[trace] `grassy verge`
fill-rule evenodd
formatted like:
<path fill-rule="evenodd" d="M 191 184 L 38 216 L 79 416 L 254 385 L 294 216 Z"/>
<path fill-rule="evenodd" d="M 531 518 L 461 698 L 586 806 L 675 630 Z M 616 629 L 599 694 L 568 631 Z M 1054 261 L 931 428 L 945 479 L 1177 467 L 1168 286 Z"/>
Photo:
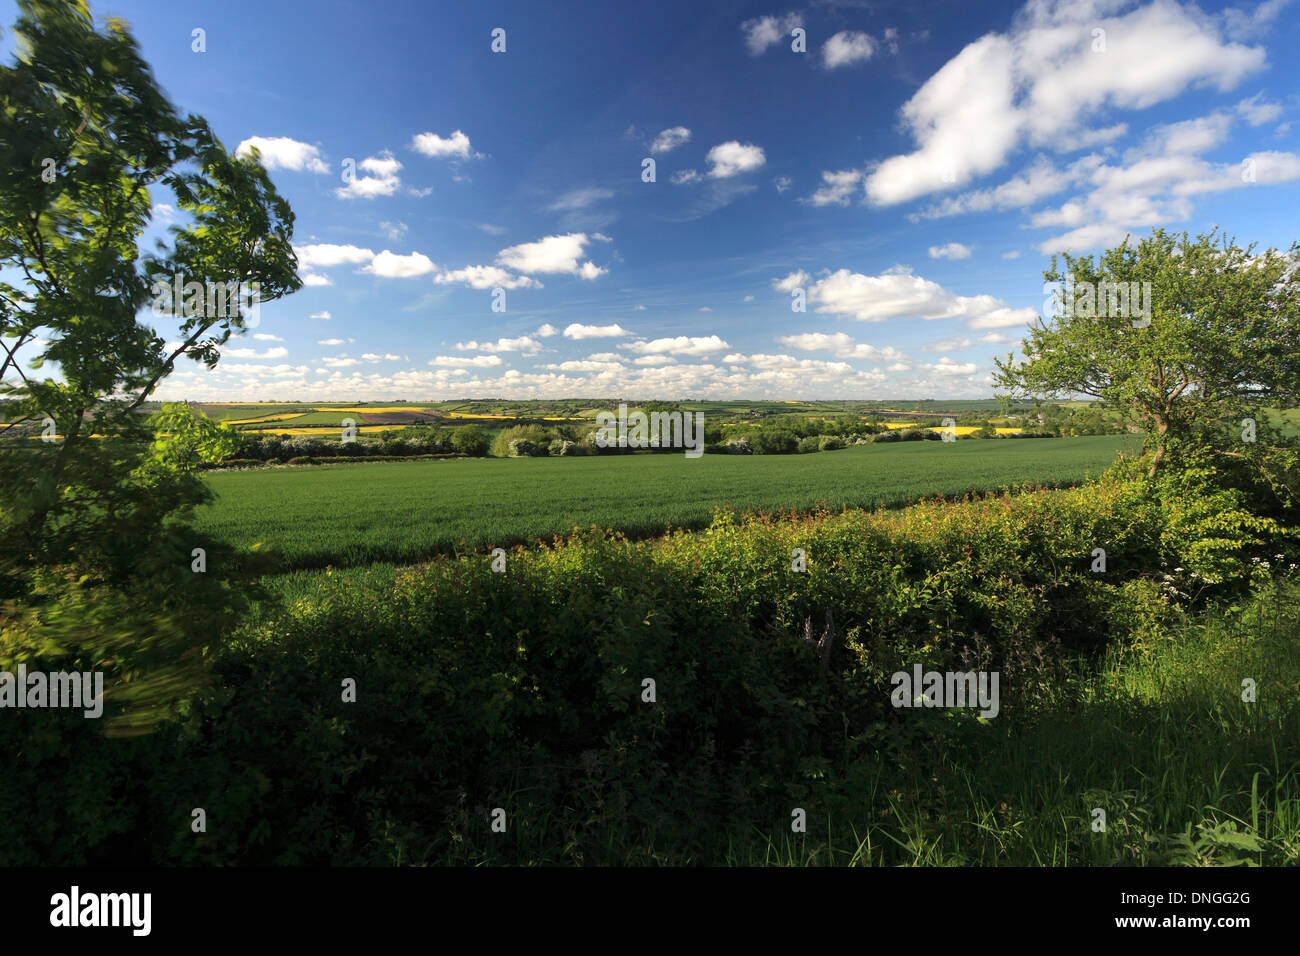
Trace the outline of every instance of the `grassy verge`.
<path fill-rule="evenodd" d="M 1231 609 L 1225 606 L 1167 629 L 1161 637 L 1107 652 L 1099 666 L 1082 658 L 1033 663 L 1021 672 L 1021 694 L 1034 702 L 989 722 L 962 711 L 912 710 L 884 718 L 844 738 L 842 755 L 803 760 L 780 800 L 742 800 L 743 790 L 771 788 L 771 779 L 735 777 L 730 793 L 702 769 L 649 759 L 635 741 L 588 750 L 578 764 L 520 765 L 491 796 L 469 792 L 437 823 L 444 833 L 429 839 L 420 829 L 391 826 L 377 862 L 393 864 L 859 866 L 864 865 L 1171 866 L 1300 865 L 1300 580 L 1277 581 Z M 537 796 L 567 768 L 583 783 L 561 803 Z M 491 833 L 488 812 L 496 804 L 508 809 L 508 832 Z M 799 808 L 806 813 L 806 832 L 793 834 L 789 814 Z M 1244 704 L 1241 681 L 1255 680 L 1259 698 Z M 735 815 L 715 812 L 728 799 L 735 799 Z"/>
<path fill-rule="evenodd" d="M 724 856 L 731 864 L 1070 865 L 1300 865 L 1300 581 L 1278 581 L 1238 607 L 1169 630 L 1160 639 L 1109 651 L 1100 669 L 1069 679 L 1043 679 L 1037 711 L 984 723 L 941 712 L 915 711 L 922 719 L 880 735 L 881 749 L 852 758 L 844 769 L 815 774 L 808 787 L 809 832 L 801 837 L 784 829 L 746 834 L 729 845 Z M 1244 679 L 1256 682 L 1257 702 L 1242 702 Z M 1105 811 L 1105 832 L 1094 831 L 1095 810 Z"/>

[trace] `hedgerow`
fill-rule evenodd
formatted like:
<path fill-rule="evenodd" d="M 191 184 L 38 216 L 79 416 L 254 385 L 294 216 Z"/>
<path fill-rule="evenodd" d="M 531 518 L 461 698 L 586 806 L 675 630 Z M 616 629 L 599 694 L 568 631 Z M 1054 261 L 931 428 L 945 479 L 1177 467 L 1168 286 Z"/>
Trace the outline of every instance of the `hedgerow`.
<path fill-rule="evenodd" d="M 86 720 L 53 727 L 31 710 L 0 726 L 0 745 L 19 758 L 0 788 L 0 846 L 11 862 L 82 863 L 113 859 L 128 838 L 140 858 L 169 863 L 381 863 L 399 860 L 511 859 L 512 847 L 477 825 L 494 806 L 521 821 L 545 817 L 553 835 L 528 835 L 568 859 L 601 857 L 586 820 L 653 844 L 658 832 L 681 840 L 787 816 L 809 766 L 837 766 L 849 739 L 898 721 L 889 704 L 889 674 L 912 667 L 960 669 L 973 651 L 1004 674 L 1002 713 L 1014 719 L 1034 709 L 1035 673 L 1021 662 L 1095 656 L 1112 646 L 1149 639 L 1180 620 L 1191 600 L 1243 591 L 1259 573 L 1252 557 L 1296 552 L 1290 536 L 1276 521 L 1233 519 L 1233 492 L 1221 492 L 1213 519 L 1187 502 L 1157 498 L 1147 480 L 1112 476 L 1082 488 L 924 503 L 898 512 L 822 514 L 800 518 L 719 513 L 708 530 L 639 543 L 595 528 L 543 547 L 514 549 L 498 573 L 485 553 L 448 558 L 394 573 L 391 587 L 361 587 L 326 574 L 314 595 L 249 617 L 215 661 L 215 688 L 193 701 L 179 720 L 146 739 L 102 740 Z M 187 825 L 191 806 L 205 808 L 210 831 L 197 839 Z M 38 810 L 51 826 L 35 834 L 20 823 Z M 356 702 L 342 700 L 346 680 L 356 683 Z M 105 807 L 113 807 L 111 826 L 94 822 Z M 814 643 L 829 633 L 825 655 Z"/>

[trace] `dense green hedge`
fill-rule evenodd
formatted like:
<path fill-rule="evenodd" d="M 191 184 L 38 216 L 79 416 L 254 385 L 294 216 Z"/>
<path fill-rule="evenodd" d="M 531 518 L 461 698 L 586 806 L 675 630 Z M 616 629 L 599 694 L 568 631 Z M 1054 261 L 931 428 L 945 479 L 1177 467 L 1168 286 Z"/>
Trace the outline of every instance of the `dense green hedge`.
<path fill-rule="evenodd" d="M 376 456 L 298 456 L 290 459 L 286 462 L 276 459 L 264 461 L 253 459 L 231 459 L 209 466 L 204 470 L 214 470 L 253 467 L 276 464 L 288 464 L 301 465 L 370 462 L 383 461 L 409 461 L 440 460 L 466 457 L 458 452 L 433 454 Z"/>
<path fill-rule="evenodd" d="M 1191 598 L 1245 587 L 1254 556 L 1296 553 L 1282 529 L 1240 511 L 1233 493 L 1189 484 L 1110 478 L 1084 488 L 916 506 L 899 512 L 823 515 L 796 520 L 720 515 L 708 531 L 641 543 L 594 531 L 553 547 L 515 550 L 496 574 L 487 555 L 462 556 L 395 573 L 392 586 L 357 588 L 355 577 L 329 576 L 314 595 L 250 619 L 217 661 L 217 687 L 179 723 L 142 739 L 104 740 L 78 715 L 9 710 L 0 724 L 0 747 L 9 757 L 0 788 L 0 863 L 372 863 L 529 858 L 516 841 L 546 844 L 568 859 L 598 859 L 593 820 L 653 845 L 657 834 L 751 832 L 756 822 L 783 818 L 809 767 L 828 765 L 843 756 L 847 740 L 901 719 L 889 706 L 889 674 L 914 664 L 959 666 L 973 654 L 1003 673 L 1002 714 L 1034 707 L 1018 690 L 1015 661 L 1042 654 L 1087 653 L 1159 633 Z M 491 807 L 506 808 L 513 836 L 492 835 L 484 822 Z M 829 623 L 835 638 L 825 667 L 806 635 L 819 638 Z M 194 807 L 207 810 L 207 834 L 190 832 Z M 357 702 L 342 702 L 342 683 L 356 680 Z M 806 552 L 806 572 L 792 570 L 793 549 Z M 1105 573 L 1092 570 L 1096 548 L 1108 553 Z M 643 701 L 646 678 L 655 681 L 656 702 Z"/>
<path fill-rule="evenodd" d="M 454 454 L 460 451 L 454 447 L 452 434 L 432 434 L 422 430 L 415 430 L 414 434 L 403 438 L 400 432 L 379 441 L 356 440 L 348 442 L 316 436 L 297 436 L 270 434 L 248 434 L 241 437 L 240 446 L 231 459 L 240 461 L 267 461 L 309 457 L 321 459 L 341 458 L 367 460 Z"/>

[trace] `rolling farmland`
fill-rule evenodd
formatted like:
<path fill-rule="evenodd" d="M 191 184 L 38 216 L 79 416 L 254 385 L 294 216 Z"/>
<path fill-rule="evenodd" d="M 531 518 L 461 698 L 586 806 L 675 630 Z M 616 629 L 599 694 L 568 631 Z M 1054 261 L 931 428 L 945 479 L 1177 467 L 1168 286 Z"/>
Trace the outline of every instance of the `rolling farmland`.
<path fill-rule="evenodd" d="M 933 495 L 950 495 L 1026 482 L 1069 483 L 1101 472 L 1121 450 L 1137 451 L 1138 439 L 1122 435 L 1042 440 L 927 442 L 859 447 L 814 455 L 782 456 L 708 455 L 692 461 L 676 454 L 564 458 L 444 460 L 308 466 L 208 475 L 218 501 L 199 510 L 199 527 L 244 549 L 259 542 L 279 552 L 284 569 L 414 560 L 455 549 L 505 546 L 597 525 L 639 536 L 661 534 L 669 527 L 697 527 L 707 524 L 714 509 L 764 510 L 891 506 Z"/>
<path fill-rule="evenodd" d="M 429 424 L 450 427 L 473 423 L 492 429 L 521 420 L 559 424 L 594 425 L 597 412 L 613 410 L 620 400 L 564 400 L 560 401 L 454 401 L 411 403 L 197 403 L 196 408 L 205 416 L 253 433 L 322 434 L 340 427 L 344 418 L 351 418 L 360 426 L 384 426 L 398 428 L 413 424 Z M 897 419 L 896 426 L 921 423 L 938 427 L 943 416 L 985 412 L 993 416 L 1001 406 L 996 400 L 892 403 L 888 402 L 836 401 L 819 402 L 775 401 L 744 402 L 708 401 L 673 403 L 683 411 L 704 412 L 710 420 L 728 424 L 758 424 L 809 417 L 819 419 L 849 415 L 864 417 L 888 416 Z M 1008 409 L 1027 415 L 1029 406 L 1011 404 Z"/>

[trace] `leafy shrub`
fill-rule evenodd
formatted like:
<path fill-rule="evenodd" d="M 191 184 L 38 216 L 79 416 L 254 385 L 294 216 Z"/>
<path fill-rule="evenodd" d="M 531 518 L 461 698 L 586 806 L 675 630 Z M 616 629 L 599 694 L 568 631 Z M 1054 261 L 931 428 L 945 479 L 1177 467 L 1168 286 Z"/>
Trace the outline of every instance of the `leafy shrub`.
<path fill-rule="evenodd" d="M 467 457 L 455 452 L 447 453 L 425 454 L 398 456 L 325 456 L 314 459 L 317 464 L 349 463 L 367 463 L 381 461 L 418 461 L 456 459 Z"/>
<path fill-rule="evenodd" d="M 547 447 L 558 437 L 554 430 L 540 425 L 518 425 L 505 428 L 498 432 L 492 444 L 492 454 L 497 457 L 512 457 L 545 455 Z M 518 447 L 529 450 L 517 452 L 512 449 L 512 444 L 518 442 L 525 443 Z"/>
<path fill-rule="evenodd" d="M 1126 456 L 1109 469 L 1111 474 L 1146 486 L 1161 511 L 1161 550 L 1163 571 L 1174 594 L 1184 594 L 1179 587 L 1198 592 L 1223 590 L 1220 586 L 1245 584 L 1251 561 L 1290 560 L 1300 547 L 1300 536 L 1285 528 L 1276 518 L 1261 515 L 1252 510 L 1249 490 L 1225 485 L 1223 474 L 1206 456 L 1169 464 L 1152 479 L 1145 474 L 1149 463 Z M 1181 575 L 1175 579 L 1173 568 Z"/>
<path fill-rule="evenodd" d="M 749 438 L 754 454 L 793 454 L 797 452 L 799 439 L 793 432 L 783 429 L 771 429 L 764 428 L 756 430 Z"/>
<path fill-rule="evenodd" d="M 546 456 L 548 447 L 524 438 L 517 438 L 510 441 L 506 449 L 507 457 L 535 457 Z"/>
<path fill-rule="evenodd" d="M 452 438 L 432 435 L 426 431 L 415 433 L 415 437 L 407 437 L 404 433 L 375 442 L 363 440 L 328 440 L 307 436 L 291 437 L 267 436 L 263 438 L 244 436 L 229 462 L 254 460 L 268 462 L 276 458 L 308 456 L 325 459 L 407 458 L 424 455 L 469 454 L 456 451 Z M 488 437 L 479 426 L 464 426 L 476 430 L 462 436 L 462 445 L 472 450 L 479 449 L 486 455 Z"/>
<path fill-rule="evenodd" d="M 308 436 L 297 436 L 283 443 L 282 447 L 283 453 L 291 457 L 313 456 L 321 454 L 325 443 L 319 439 Z"/>
<path fill-rule="evenodd" d="M 451 439 L 454 450 L 469 457 L 481 457 L 487 454 L 489 446 L 489 439 L 486 433 L 477 425 L 469 424 L 457 428 L 453 434 Z"/>

